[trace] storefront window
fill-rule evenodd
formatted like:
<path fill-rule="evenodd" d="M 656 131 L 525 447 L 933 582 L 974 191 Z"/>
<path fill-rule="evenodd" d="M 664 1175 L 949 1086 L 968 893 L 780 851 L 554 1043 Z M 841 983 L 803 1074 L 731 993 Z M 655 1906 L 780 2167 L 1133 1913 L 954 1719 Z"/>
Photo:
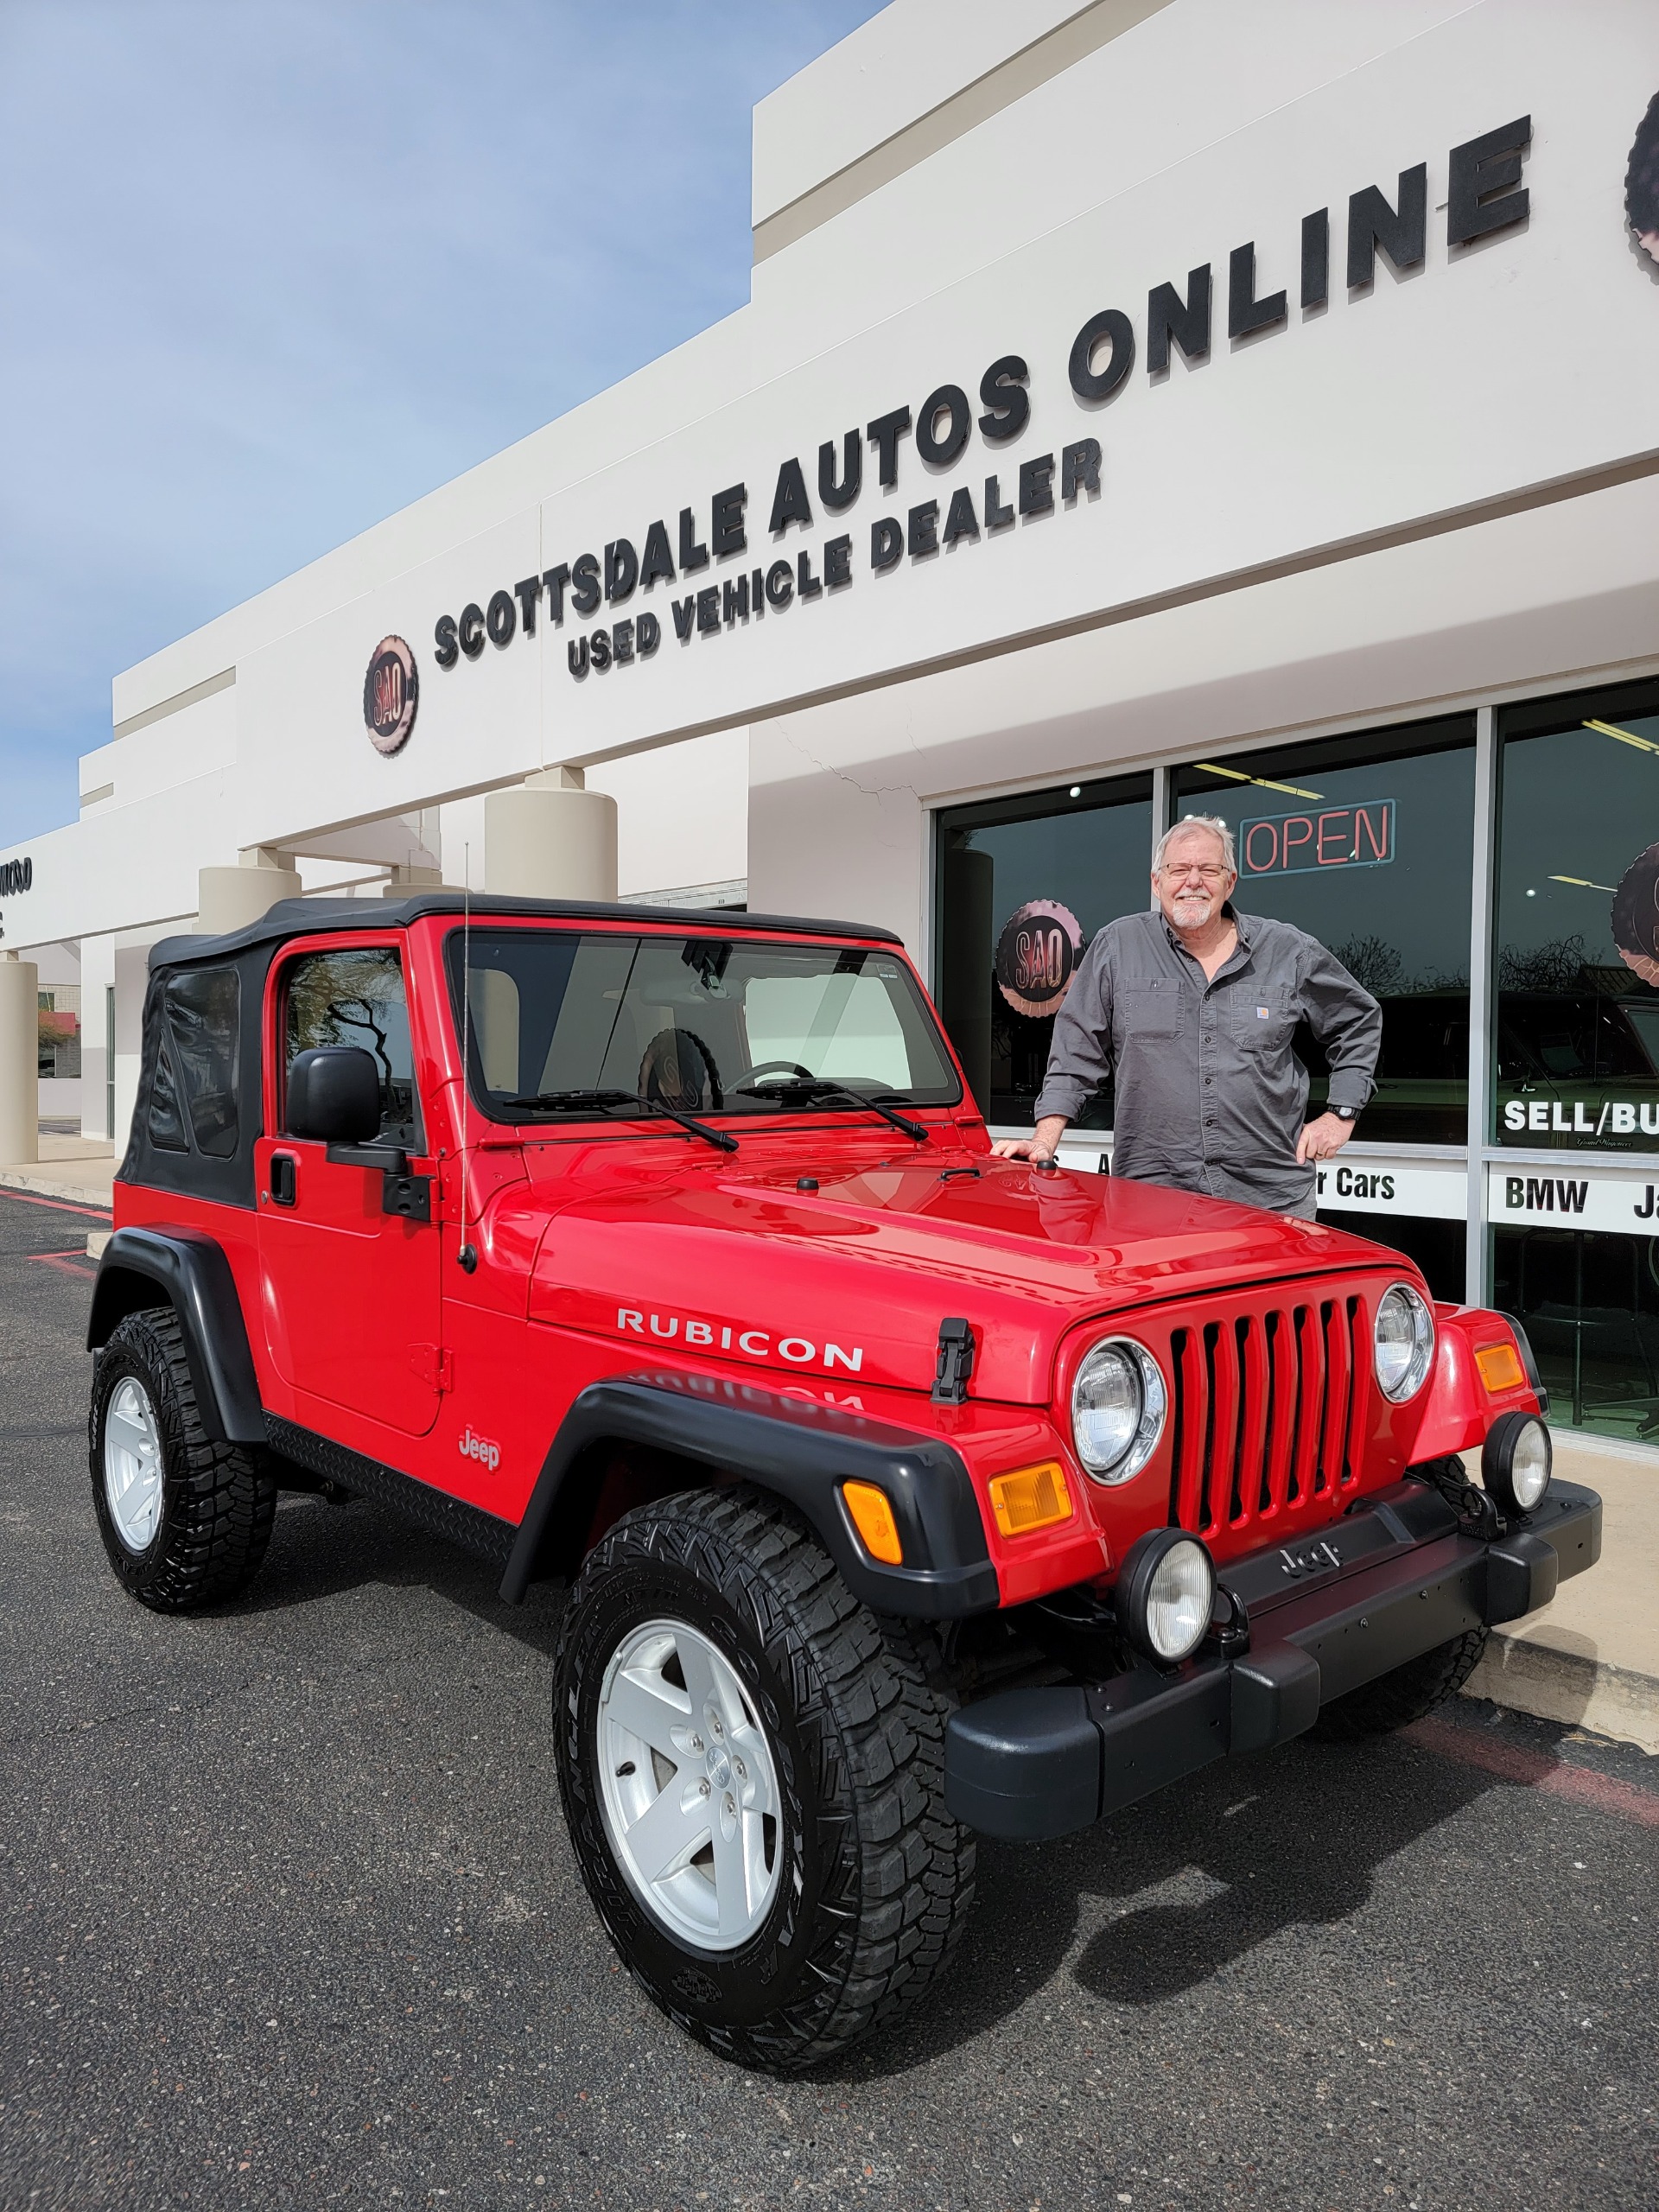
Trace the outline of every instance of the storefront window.
<path fill-rule="evenodd" d="M 1459 1304 L 1465 1300 L 1466 1276 L 1465 1225 L 1463 1222 L 1395 1213 L 1374 1214 L 1346 1209 L 1327 1210 L 1321 1205 L 1317 1217 L 1347 1233 L 1363 1237 L 1407 1255 L 1421 1270 L 1434 1298 Z"/>
<path fill-rule="evenodd" d="M 1497 886 L 1495 1140 L 1510 1147 L 1659 1152 L 1659 685 L 1650 683 L 1508 709 L 1501 718 L 1501 800 Z"/>
<path fill-rule="evenodd" d="M 1147 906 L 1152 833 L 1151 778 L 1144 775 L 1071 785 L 1014 798 L 940 810 L 938 825 L 939 1009 L 980 1106 L 990 1123 L 1030 1126 L 1048 1059 L 1053 1019 L 1083 951 L 1098 929 L 1119 915 Z M 1110 1084 L 1077 1117 L 1085 1129 L 1111 1127 Z"/>
<path fill-rule="evenodd" d="M 1551 1421 L 1651 1444 L 1659 1437 L 1659 1242 L 1650 1237 L 1561 1230 L 1496 1229 L 1494 1305 L 1519 1317 L 1527 1332 L 1551 1396 Z"/>
<path fill-rule="evenodd" d="M 1382 1003 L 1385 1022 L 1376 1093 L 1358 1127 L 1366 1141 L 1463 1143 L 1467 1137 L 1468 956 L 1471 932 L 1474 762 L 1472 716 L 1464 715 L 1355 738 L 1319 741 L 1194 765 L 1175 773 L 1175 814 L 1217 813 L 1234 828 L 1241 873 L 1236 899 L 1242 910 L 1285 919 L 1320 939 Z M 1312 1105 L 1324 1102 L 1325 1061 L 1306 1027 L 1296 1043 L 1313 1077 Z"/>

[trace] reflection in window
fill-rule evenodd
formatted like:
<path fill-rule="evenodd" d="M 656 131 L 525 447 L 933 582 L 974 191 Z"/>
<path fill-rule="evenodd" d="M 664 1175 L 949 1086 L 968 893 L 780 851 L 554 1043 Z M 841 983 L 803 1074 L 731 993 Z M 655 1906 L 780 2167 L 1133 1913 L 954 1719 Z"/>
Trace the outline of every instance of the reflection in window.
<path fill-rule="evenodd" d="M 1650 683 L 1508 710 L 1503 715 L 1497 944 L 1496 1139 L 1514 1147 L 1659 1150 L 1659 687 Z"/>
<path fill-rule="evenodd" d="M 238 1147 L 237 1080 L 240 1002 L 239 977 L 236 969 L 229 965 L 177 972 L 167 982 L 164 998 L 167 1025 L 180 1072 L 196 1148 L 206 1156 L 221 1159 L 233 1158 Z"/>
<path fill-rule="evenodd" d="M 981 1109 L 993 1124 L 1029 1126 L 1046 1071 L 1055 1016 L 1082 953 L 1099 928 L 1122 914 L 1147 908 L 1152 832 L 1151 779 L 1144 775 L 1068 786 L 1014 798 L 940 810 L 938 825 L 940 1010 Z M 1078 1118 L 1084 1128 L 1110 1128 L 1113 1103 L 1109 1083 Z"/>
<path fill-rule="evenodd" d="M 1471 907 L 1474 755 L 1472 716 L 1464 715 L 1357 738 L 1322 741 L 1185 767 L 1175 774 L 1176 814 L 1217 813 L 1230 823 L 1239 850 L 1238 909 L 1288 921 L 1320 940 L 1382 1004 L 1384 1027 L 1375 1094 L 1359 1128 L 1366 1141 L 1463 1143 L 1467 1137 L 1468 966 Z M 1324 1053 L 1304 1026 L 1295 1046 L 1313 1077 L 1311 1111 L 1325 1098 Z"/>
<path fill-rule="evenodd" d="M 181 1152 L 189 1150 L 178 1086 L 165 1039 L 159 1039 L 151 1081 L 147 1124 L 149 1142 L 158 1149 Z"/>
<path fill-rule="evenodd" d="M 370 1052 L 379 1073 L 382 1116 L 377 1141 L 418 1151 L 421 1139 L 412 1066 L 412 1052 L 400 957 L 392 948 L 363 947 L 300 956 L 290 963 L 285 976 L 286 1066 L 303 1049 L 339 1046 L 356 1046 Z"/>
<path fill-rule="evenodd" d="M 485 1109 L 517 1121 L 640 1095 L 685 1111 L 774 1114 L 788 1104 L 823 1106 L 809 1087 L 845 1084 L 872 1096 L 922 1104 L 954 1104 L 961 1094 L 931 1017 L 906 962 L 890 952 L 843 945 L 531 928 L 472 930 L 463 971 L 463 931 L 450 937 L 448 955 L 457 1016 L 464 1003 L 471 1022 L 474 1093 Z"/>
<path fill-rule="evenodd" d="M 1495 1230 L 1494 1304 L 1521 1319 L 1552 1397 L 1551 1420 L 1644 1443 L 1659 1439 L 1659 1240 L 1643 1236 L 1537 1228 L 1501 1228 Z"/>

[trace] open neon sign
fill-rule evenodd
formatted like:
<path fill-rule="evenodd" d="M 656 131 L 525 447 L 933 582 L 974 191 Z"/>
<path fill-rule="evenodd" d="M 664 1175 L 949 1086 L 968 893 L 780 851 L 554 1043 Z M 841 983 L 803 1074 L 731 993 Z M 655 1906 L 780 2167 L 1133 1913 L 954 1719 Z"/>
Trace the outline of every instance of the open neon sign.
<path fill-rule="evenodd" d="M 1240 874 L 1249 877 L 1389 864 L 1395 856 L 1395 803 L 1390 798 L 1356 804 L 1325 807 L 1245 820 L 1239 825 L 1238 847 Z"/>

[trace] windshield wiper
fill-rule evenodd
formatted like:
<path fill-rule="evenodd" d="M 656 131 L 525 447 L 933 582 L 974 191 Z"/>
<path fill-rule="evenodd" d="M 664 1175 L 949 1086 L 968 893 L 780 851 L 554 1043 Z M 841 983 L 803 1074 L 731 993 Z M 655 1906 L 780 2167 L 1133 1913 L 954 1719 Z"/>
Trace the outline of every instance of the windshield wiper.
<path fill-rule="evenodd" d="M 804 1101 L 839 1097 L 856 1106 L 868 1109 L 914 1141 L 927 1141 L 930 1132 L 925 1125 L 896 1112 L 876 1098 L 830 1078 L 798 1077 L 775 1083 L 740 1087 L 739 1094 L 760 1098 L 776 1097 L 780 1104 L 785 1094 Z"/>
<path fill-rule="evenodd" d="M 655 1098 L 623 1090 L 593 1089 L 564 1090 L 512 1097 L 500 1102 L 505 1107 L 551 1112 L 576 1112 L 594 1108 L 607 1111 L 620 1105 L 664 1116 L 724 1152 L 738 1151 L 738 1140 Z"/>

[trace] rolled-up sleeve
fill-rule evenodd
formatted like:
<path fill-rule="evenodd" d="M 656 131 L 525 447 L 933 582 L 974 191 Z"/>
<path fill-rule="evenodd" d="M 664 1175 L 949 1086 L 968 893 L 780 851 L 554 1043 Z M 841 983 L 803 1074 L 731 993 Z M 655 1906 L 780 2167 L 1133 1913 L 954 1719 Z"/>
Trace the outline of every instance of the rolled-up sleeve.
<path fill-rule="evenodd" d="M 1302 1003 L 1309 1025 L 1325 1051 L 1329 1065 L 1328 1104 L 1362 1110 L 1371 1095 L 1382 1033 L 1382 1007 L 1326 948 L 1311 938 L 1306 939 L 1305 968 L 1301 985 Z"/>
<path fill-rule="evenodd" d="M 1034 1120 L 1058 1115 L 1072 1122 L 1112 1070 L 1112 969 L 1109 934 L 1103 928 L 1093 938 L 1056 1017 L 1044 1084 L 1034 1108 Z"/>

